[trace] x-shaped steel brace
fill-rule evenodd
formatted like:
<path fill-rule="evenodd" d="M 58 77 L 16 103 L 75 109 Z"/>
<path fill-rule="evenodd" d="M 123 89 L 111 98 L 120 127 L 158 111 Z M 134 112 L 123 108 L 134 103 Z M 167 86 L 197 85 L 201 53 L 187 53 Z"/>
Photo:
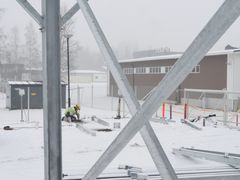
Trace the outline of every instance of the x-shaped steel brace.
<path fill-rule="evenodd" d="M 157 167 L 159 172 L 163 179 L 168 180 L 178 179 L 163 150 L 153 130 L 148 121 L 156 110 L 157 110 L 160 103 L 167 99 L 192 70 L 201 60 L 204 56 L 217 41 L 239 16 L 240 12 L 240 0 L 226 0 L 205 27 L 196 38 L 178 61 L 174 65 L 168 74 L 163 78 L 154 91 L 141 107 L 138 103 L 136 97 L 131 89 L 126 77 L 123 73 L 119 64 L 98 23 L 91 9 L 86 0 L 77 0 L 84 16 L 93 34 L 115 80 L 120 90 L 126 101 L 131 112 L 134 116 L 120 133 L 94 165 L 83 178 L 83 180 L 92 180 L 96 178 L 127 144 L 139 130 Z"/>

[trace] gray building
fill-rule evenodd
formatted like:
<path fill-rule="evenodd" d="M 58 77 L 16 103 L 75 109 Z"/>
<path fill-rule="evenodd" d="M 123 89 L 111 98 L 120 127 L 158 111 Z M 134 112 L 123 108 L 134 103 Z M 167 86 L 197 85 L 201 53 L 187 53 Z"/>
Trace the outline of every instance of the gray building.
<path fill-rule="evenodd" d="M 227 50 L 215 52 L 209 52 L 201 61 L 192 71 L 188 76 L 181 84 L 176 91 L 171 96 L 168 100 L 180 102 L 183 95 L 182 91 L 184 88 L 197 89 L 208 89 L 219 90 L 226 89 L 230 91 L 240 91 L 240 53 L 238 48 L 233 50 Z M 138 98 L 141 99 L 147 95 L 161 80 L 171 68 L 177 60 L 183 54 L 174 54 L 172 55 L 166 55 L 151 57 L 139 58 L 123 60 L 120 61 L 123 71 L 126 75 Z M 109 72 L 108 85 L 108 94 L 110 95 L 117 96 L 118 89 L 116 84 L 111 74 Z"/>
<path fill-rule="evenodd" d="M 28 109 L 28 102 L 29 104 L 29 108 L 32 109 L 38 109 L 43 108 L 43 93 L 42 82 L 24 81 L 9 81 L 6 88 L 6 107 L 12 110 L 15 109 L 21 109 L 21 102 L 24 109 Z M 66 108 L 66 84 L 62 83 L 62 108 Z"/>

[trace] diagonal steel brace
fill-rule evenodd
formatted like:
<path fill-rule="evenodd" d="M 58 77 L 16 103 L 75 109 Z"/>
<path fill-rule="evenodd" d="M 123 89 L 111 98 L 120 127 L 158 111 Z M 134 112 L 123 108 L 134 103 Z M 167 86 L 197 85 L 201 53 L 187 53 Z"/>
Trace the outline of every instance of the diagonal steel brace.
<path fill-rule="evenodd" d="M 78 4 L 79 3 L 75 3 L 70 10 L 63 15 L 61 19 L 61 26 L 64 26 L 66 22 L 70 19 L 77 13 L 80 8 Z"/>
<path fill-rule="evenodd" d="M 161 103 L 168 98 L 183 80 L 190 74 L 192 70 L 201 60 L 204 56 L 217 41 L 226 31 L 233 23 L 239 16 L 240 12 L 240 0 L 226 0 L 223 4 L 214 15 L 208 23 L 200 33 L 195 39 L 183 55 L 175 64 L 168 73 L 157 86 L 155 91 L 146 101 L 129 122 L 94 165 L 85 176 L 83 179 L 86 180 L 92 180 L 96 178 L 107 166 L 127 144 L 134 136 L 145 124 L 145 122 L 151 118 L 152 114 L 156 111 L 158 107 L 157 105 Z M 79 5 L 83 8 L 85 0 L 78 0 Z"/>
<path fill-rule="evenodd" d="M 105 36 L 94 15 L 86 0 L 79 0 L 78 2 L 80 7 L 96 40 L 101 51 L 105 58 L 104 58 L 112 73 L 114 78 L 117 83 L 119 88 L 127 103 L 132 115 L 133 115 L 140 110 L 140 105 L 125 75 L 123 74 L 122 69 L 118 62 L 116 57 Z M 142 134 L 143 139 L 147 146 L 154 162 L 159 172 L 164 179 L 169 180 L 173 180 L 178 179 L 162 147 L 149 122 L 150 121 L 146 121 L 144 127 L 140 130 L 141 136 Z M 92 177 L 88 179 L 93 179 Z"/>
<path fill-rule="evenodd" d="M 26 11 L 42 28 L 43 26 L 43 18 L 31 4 L 26 0 L 16 0 Z"/>

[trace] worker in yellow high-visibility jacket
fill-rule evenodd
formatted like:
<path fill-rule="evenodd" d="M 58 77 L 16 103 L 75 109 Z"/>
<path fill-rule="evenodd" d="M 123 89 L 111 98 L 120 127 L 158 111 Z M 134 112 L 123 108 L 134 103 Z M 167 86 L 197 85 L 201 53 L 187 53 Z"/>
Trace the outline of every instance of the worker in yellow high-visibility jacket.
<path fill-rule="evenodd" d="M 65 110 L 65 116 L 68 122 L 69 121 L 73 122 L 75 121 L 79 121 L 80 117 L 80 106 L 81 105 L 77 104 L 73 107 L 70 107 Z M 75 117 L 76 115 L 77 117 L 77 118 Z"/>

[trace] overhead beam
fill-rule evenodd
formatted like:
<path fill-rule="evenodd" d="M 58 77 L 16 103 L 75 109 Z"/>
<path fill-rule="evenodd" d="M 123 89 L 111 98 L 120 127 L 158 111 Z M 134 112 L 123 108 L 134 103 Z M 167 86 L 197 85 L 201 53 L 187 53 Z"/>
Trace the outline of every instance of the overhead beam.
<path fill-rule="evenodd" d="M 86 0 L 78 0 L 78 3 L 89 26 L 94 36 L 108 66 L 126 102 L 127 103 L 131 113 L 133 115 L 140 110 L 140 105 L 126 77 L 123 73 L 122 69 L 118 62 L 116 57 L 103 32 L 98 22 Z M 173 168 L 170 163 L 149 122 L 147 120 L 144 125 L 140 132 L 143 139 L 148 148 L 148 149 L 157 168 L 162 177 L 166 180 L 176 180 L 177 178 Z M 86 180 L 92 180 L 96 178 L 101 172 L 101 168 L 102 164 L 96 163 L 93 168 L 89 171 L 83 179 Z"/>
<path fill-rule="evenodd" d="M 44 19 L 42 32 L 43 52 L 43 70 L 44 74 L 43 89 L 43 100 L 44 122 L 44 164 L 45 180 L 58 180 L 62 179 L 62 153 L 61 120 L 61 95 L 60 72 L 60 8 L 60 0 L 42 0 L 42 12 Z"/>
<path fill-rule="evenodd" d="M 226 31 L 233 23 L 239 16 L 240 12 L 240 0 L 226 0 L 223 4 L 214 15 L 208 23 L 200 33 L 195 39 L 183 55 L 174 65 L 171 69 L 164 77 L 158 85 L 155 90 L 144 103 L 140 111 L 138 111 L 111 144 L 98 160 L 89 172 L 97 172 L 93 179 L 99 175 L 127 144 L 134 136 L 145 124 L 146 121 L 150 119 L 154 112 L 156 112 L 158 105 L 168 98 L 184 79 L 190 74 L 192 70 L 201 60 L 204 56 L 217 41 Z M 85 0 L 77 0 L 82 9 L 85 5 L 84 4 Z M 87 178 L 83 179 L 87 180 Z M 98 167 L 99 169 L 95 168 Z"/>
<path fill-rule="evenodd" d="M 25 10 L 42 28 L 43 26 L 43 18 L 31 4 L 26 0 L 16 0 Z"/>

